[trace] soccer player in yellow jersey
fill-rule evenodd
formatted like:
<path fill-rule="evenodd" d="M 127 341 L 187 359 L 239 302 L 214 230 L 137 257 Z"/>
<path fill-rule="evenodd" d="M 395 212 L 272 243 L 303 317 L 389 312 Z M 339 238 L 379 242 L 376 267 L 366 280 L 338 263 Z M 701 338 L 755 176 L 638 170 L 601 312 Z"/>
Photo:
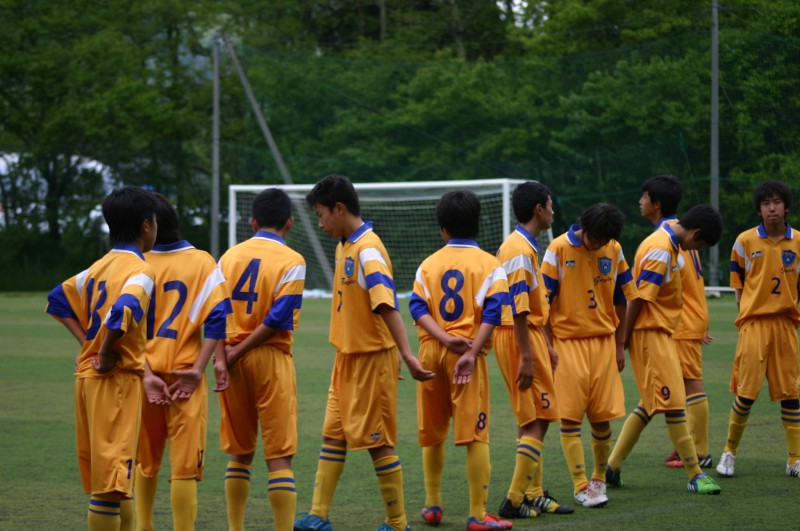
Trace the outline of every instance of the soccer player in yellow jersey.
<path fill-rule="evenodd" d="M 788 454 L 786 476 L 800 478 L 800 401 L 798 397 L 798 349 L 797 328 L 800 323 L 800 313 L 798 309 L 798 291 L 800 287 L 800 232 L 792 228 L 785 220 L 792 204 L 792 192 L 784 182 L 768 181 L 757 186 L 753 194 L 754 206 L 762 224 L 739 235 L 732 250 L 730 284 L 735 290 L 739 312 L 736 322 L 739 332 L 730 386 L 736 397 L 731 408 L 726 445 L 717 467 L 718 474 L 725 477 L 734 476 L 735 456 L 751 410 L 766 376 L 772 401 L 780 401 L 782 422 L 785 430 Z"/>
<path fill-rule="evenodd" d="M 618 242 L 624 222 L 624 214 L 614 205 L 599 203 L 584 209 L 579 222 L 549 245 L 542 264 L 542 272 L 550 303 L 549 329 L 555 350 L 559 353 L 559 369 L 554 376 L 561 417 L 561 442 L 564 455 L 573 480 L 575 501 L 583 507 L 603 507 L 607 502 L 605 472 L 611 450 L 611 421 L 625 415 L 624 394 L 620 375 L 625 363 L 623 337 L 627 299 L 635 297 L 636 291 L 631 272 Z M 590 424 L 594 466 L 590 481 L 587 477 L 580 428 L 585 414 Z"/>
<path fill-rule="evenodd" d="M 412 297 L 409 305 L 412 316 L 419 327 L 420 347 L 419 356 L 423 366 L 436 374 L 435 378 L 417 386 L 419 444 L 423 449 L 423 461 L 426 495 L 426 502 L 421 514 L 426 523 L 438 526 L 442 517 L 441 481 L 445 458 L 445 444 L 451 419 L 453 423 L 455 445 L 466 447 L 470 509 L 466 529 L 472 531 L 491 529 L 510 529 L 512 524 L 486 512 L 491 467 L 489 457 L 489 389 L 485 355 L 491 347 L 491 333 L 501 320 L 502 309 L 508 300 L 508 286 L 505 272 L 497 258 L 479 248 L 475 240 L 478 233 L 481 207 L 478 197 L 472 192 L 460 190 L 445 193 L 437 203 L 436 214 L 445 246 L 424 260 L 417 270 Z"/>
<path fill-rule="evenodd" d="M 500 325 L 495 332 L 494 345 L 498 364 L 503 375 L 518 428 L 518 442 L 516 450 L 515 467 L 509 490 L 498 511 L 501 517 L 516 518 L 536 517 L 540 512 L 567 514 L 575 511 L 571 507 L 561 506 L 542 488 L 542 442 L 550 422 L 557 422 L 560 418 L 553 374 L 558 359 L 543 331 L 547 322 L 549 310 L 538 257 L 539 245 L 535 238 L 543 231 L 550 228 L 554 214 L 549 190 L 541 183 L 530 181 L 517 186 L 512 195 L 512 204 L 518 224 L 499 249 L 497 255 L 508 277 L 511 304 L 504 308 Z"/>
<path fill-rule="evenodd" d="M 152 248 L 157 234 L 157 219 L 153 194 L 140 188 L 125 187 L 111 192 L 103 202 L 103 216 L 109 227 L 111 251 L 86 270 L 62 283 L 50 292 L 46 311 L 62 323 L 82 345 L 76 361 L 75 384 L 75 407 L 78 459 L 83 488 L 91 496 L 87 517 L 89 529 L 95 531 L 120 530 L 131 531 L 134 524 L 133 490 L 134 470 L 141 417 L 142 381 L 145 363 L 146 319 L 154 284 L 153 268 L 146 263 L 143 254 Z"/>
<path fill-rule="evenodd" d="M 226 318 L 232 309 L 223 276 L 211 254 L 195 248 L 181 237 L 178 212 L 165 196 L 155 193 L 156 211 L 159 227 L 155 245 L 144 257 L 153 268 L 157 279 L 148 314 L 148 337 L 144 384 L 149 400 L 143 401 L 138 465 L 136 470 L 135 497 L 138 531 L 154 530 L 153 507 L 165 444 L 169 439 L 171 497 L 174 530 L 193 530 L 197 513 L 197 482 L 202 479 L 206 444 L 207 406 L 208 397 L 205 376 L 206 366 L 219 340 L 226 338 Z"/>
<path fill-rule="evenodd" d="M 714 245 L 721 236 L 722 222 L 718 213 L 709 205 L 699 205 L 692 208 L 675 225 L 665 224 L 642 242 L 636 252 L 633 276 L 638 288 L 636 297 L 628 301 L 624 335 L 641 399 L 639 405 L 626 422 L 625 428 L 630 436 L 619 438 L 611 454 L 606 472 L 606 481 L 609 486 L 622 486 L 620 471 L 622 464 L 652 416 L 664 412 L 669 435 L 689 477 L 688 490 L 693 493 L 716 494 L 720 492 L 719 486 L 700 469 L 693 440 L 687 427 L 685 409 L 685 394 L 680 365 L 672 336 L 677 326 L 681 312 L 681 281 L 678 262 L 679 249 L 697 249 L 704 244 Z"/>
<path fill-rule="evenodd" d="M 377 528 L 382 531 L 403 531 L 409 528 L 405 515 L 401 463 L 394 449 L 396 437 L 396 399 L 399 361 L 401 356 L 415 379 L 426 380 L 433 377 L 433 373 L 424 370 L 410 349 L 397 298 L 390 259 L 382 242 L 372 229 L 372 224 L 361 219 L 359 199 L 350 180 L 343 175 L 330 175 L 321 179 L 306 197 L 307 204 L 316 210 L 320 229 L 340 241 L 336 249 L 332 307 L 329 340 L 337 349 L 330 385 L 320 454 L 311 511 L 293 524 L 296 531 L 328 531 L 332 529 L 328 516 L 335 489 L 344 466 L 347 449 L 368 449 L 373 462 L 386 512 L 386 521 Z"/>
<path fill-rule="evenodd" d="M 301 255 L 287 246 L 285 237 L 293 225 L 290 199 L 283 190 L 270 188 L 259 193 L 253 201 L 251 222 L 253 237 L 234 246 L 221 257 L 219 265 L 230 289 L 233 313 L 228 322 L 226 346 L 216 350 L 217 366 L 223 359 L 229 373 L 229 388 L 220 394 L 221 424 L 220 435 L 221 447 L 229 456 L 225 479 L 228 528 L 232 531 L 244 530 L 245 509 L 250 487 L 250 471 L 256 448 L 260 425 L 264 456 L 268 470 L 268 496 L 274 519 L 273 528 L 279 531 L 290 531 L 295 516 L 296 492 L 291 462 L 297 448 L 296 414 L 297 410 L 295 369 L 292 348 L 294 331 L 298 327 L 306 268 L 305 262 Z"/>

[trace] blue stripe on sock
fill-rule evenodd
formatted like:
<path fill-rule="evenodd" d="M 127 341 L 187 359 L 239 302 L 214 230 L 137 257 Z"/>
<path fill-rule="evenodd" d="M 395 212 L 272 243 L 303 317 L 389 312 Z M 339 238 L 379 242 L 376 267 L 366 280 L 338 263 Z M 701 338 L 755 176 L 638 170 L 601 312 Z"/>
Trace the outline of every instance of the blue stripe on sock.
<path fill-rule="evenodd" d="M 250 481 L 250 477 L 236 476 L 225 476 L 225 480 L 234 479 L 236 479 L 245 480 L 249 482 Z"/>
<path fill-rule="evenodd" d="M 795 419 L 785 418 L 787 417 L 782 417 L 782 421 L 784 422 L 795 423 L 800 423 L 800 418 Z"/>
<path fill-rule="evenodd" d="M 114 512 L 100 511 L 90 508 L 88 510 L 93 513 L 108 516 L 113 516 L 118 517 L 120 516 L 120 512 Z"/>
<path fill-rule="evenodd" d="M 634 413 L 638 411 L 645 421 L 649 423 L 651 419 L 650 415 L 648 415 L 646 411 L 643 407 L 639 406 L 638 406 L 634 409 Z"/>
<path fill-rule="evenodd" d="M 741 406 L 736 402 L 734 402 L 732 406 L 732 410 L 737 414 L 740 416 L 748 416 L 750 411 L 749 410 L 749 409 L 742 411 L 740 410 Z"/>
<path fill-rule="evenodd" d="M 612 435 L 610 431 L 606 436 L 600 437 L 602 436 L 599 436 L 593 432 L 591 434 L 593 438 L 599 441 L 604 441 L 610 439 L 611 435 Z"/>
<path fill-rule="evenodd" d="M 319 458 L 320 460 L 324 460 L 338 462 L 345 462 L 345 459 L 343 458 L 338 458 L 326 457 L 321 455 Z"/>
<path fill-rule="evenodd" d="M 296 492 L 296 489 L 293 487 L 271 487 L 267 489 L 269 490 L 267 491 L 285 491 Z"/>
<path fill-rule="evenodd" d="M 795 416 L 796 416 L 800 417 L 800 410 L 783 410 L 782 408 L 781 413 L 782 415 Z"/>
<path fill-rule="evenodd" d="M 533 453 L 534 455 L 538 456 L 540 455 L 540 451 L 533 447 L 529 445 L 523 444 L 519 444 L 517 448 L 521 448 L 526 449 Z"/>
<path fill-rule="evenodd" d="M 326 448 L 322 448 L 320 453 L 330 453 L 340 455 L 345 455 L 347 451 L 348 450 L 339 450 Z"/>
<path fill-rule="evenodd" d="M 580 426 L 577 428 L 561 428 L 561 433 L 564 434 L 568 434 L 575 433 L 580 434 L 581 430 Z"/>
<path fill-rule="evenodd" d="M 685 418 L 686 415 L 684 410 L 680 412 L 665 412 L 665 417 L 668 418 Z"/>
<path fill-rule="evenodd" d="M 244 473 L 248 475 L 249 477 L 250 473 L 250 470 L 241 468 L 226 468 L 226 472 L 233 472 Z"/>
<path fill-rule="evenodd" d="M 120 508 L 121 503 L 117 501 L 108 501 L 92 499 L 90 501 L 90 505 L 93 505 L 101 507 Z"/>
<path fill-rule="evenodd" d="M 280 478 L 268 479 L 268 484 L 278 483 L 283 482 L 291 483 L 294 484 L 295 482 L 294 478 L 290 477 L 284 477 Z"/>
<path fill-rule="evenodd" d="M 522 455 L 538 463 L 539 461 L 536 456 L 520 451 L 515 452 L 520 455 Z"/>
<path fill-rule="evenodd" d="M 380 467 L 375 467 L 375 471 L 378 472 L 384 471 L 390 469 L 397 467 L 401 465 L 401 463 L 398 458 L 398 460 L 396 461 Z"/>
<path fill-rule="evenodd" d="M 638 412 L 638 410 L 634 410 L 631 415 L 635 415 L 641 419 L 644 424 L 648 424 L 650 422 L 649 421 L 646 417 L 646 413 L 644 417 L 643 415 Z"/>
<path fill-rule="evenodd" d="M 699 394 L 701 395 L 696 395 L 691 397 L 687 397 L 687 403 L 692 402 L 705 398 L 707 398 L 707 395 L 705 394 Z"/>

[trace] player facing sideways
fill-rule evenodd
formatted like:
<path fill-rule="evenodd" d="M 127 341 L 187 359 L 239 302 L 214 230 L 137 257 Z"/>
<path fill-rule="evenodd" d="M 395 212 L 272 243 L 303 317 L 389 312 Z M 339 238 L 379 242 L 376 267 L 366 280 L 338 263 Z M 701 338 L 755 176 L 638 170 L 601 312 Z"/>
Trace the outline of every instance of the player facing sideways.
<path fill-rule="evenodd" d="M 625 325 L 624 344 L 628 349 L 641 400 L 627 420 L 611 454 L 606 472 L 606 481 L 609 486 L 622 486 L 621 466 L 654 414 L 664 413 L 669 436 L 681 459 L 689 478 L 687 489 L 692 493 L 718 494 L 721 490 L 713 479 L 702 472 L 698 464 L 696 450 L 686 422 L 685 395 L 680 365 L 672 336 L 680 319 L 682 299 L 678 259 L 680 248 L 691 250 L 716 243 L 721 236 L 722 222 L 718 212 L 708 205 L 699 205 L 692 208 L 675 224 L 664 224 L 640 244 L 635 255 L 634 274 L 638 291 L 635 297 L 628 301 Z"/>
<path fill-rule="evenodd" d="M 206 444 L 208 397 L 205 370 L 219 339 L 226 339 L 226 316 L 232 311 L 223 275 L 211 255 L 194 247 L 180 237 L 180 226 L 178 212 L 165 196 L 155 192 L 156 210 L 159 227 L 155 245 L 144 257 L 155 273 L 156 282 L 148 313 L 148 342 L 143 382 L 147 400 L 143 401 L 138 465 L 136 469 L 135 502 L 138 531 L 154 530 L 153 509 L 165 443 L 169 441 L 171 503 L 174 530 L 194 530 L 197 513 L 197 482 L 202 479 Z M 218 382 L 217 391 L 225 387 L 225 382 Z"/>
<path fill-rule="evenodd" d="M 800 261 L 800 232 L 792 228 L 785 220 L 792 204 L 792 192 L 785 183 L 778 181 L 766 181 L 755 188 L 753 195 L 753 205 L 762 222 L 758 226 L 739 234 L 732 250 L 730 284 L 735 290 L 739 311 L 736 323 L 739 332 L 730 385 L 731 391 L 736 394 L 730 413 L 726 444 L 716 470 L 720 476 L 729 477 L 734 475 L 736 453 L 748 420 L 751 408 L 757 398 L 765 377 L 768 383 L 771 401 L 780 401 L 782 421 L 786 436 L 788 456 L 785 475 L 800 479 L 800 401 L 798 397 L 798 349 L 797 328 L 800 323 L 798 300 Z"/>
<path fill-rule="evenodd" d="M 711 343 L 713 339 L 708 333 L 709 321 L 702 267 L 698 250 L 681 250 L 678 258 L 682 287 L 682 308 L 679 323 L 673 336 L 681 366 L 686 397 L 686 409 L 688 425 L 698 453 L 698 462 L 701 468 L 711 468 L 712 462 L 708 442 L 709 405 L 703 382 L 702 345 Z M 653 223 L 656 231 L 665 223 L 674 223 L 677 219 L 677 209 L 682 197 L 681 185 L 677 177 L 670 175 L 658 175 L 644 182 L 639 203 L 641 215 Z M 672 468 L 684 468 L 677 451 L 673 449 L 665 458 L 665 466 Z"/>
<path fill-rule="evenodd" d="M 103 201 L 102 212 L 109 229 L 111 250 L 87 269 L 60 284 L 49 293 L 46 311 L 62 323 L 82 345 L 76 360 L 75 383 L 75 408 L 78 461 L 84 491 L 91 495 L 86 521 L 90 530 L 132 530 L 134 525 L 133 488 L 135 463 L 140 425 L 146 338 L 146 319 L 154 284 L 153 268 L 146 263 L 143 254 L 152 248 L 157 234 L 156 204 L 151 193 L 137 187 L 124 187 L 113 191 Z"/>
<path fill-rule="evenodd" d="M 286 244 L 285 237 L 293 225 L 290 199 L 283 190 L 269 188 L 259 193 L 253 201 L 250 223 L 254 236 L 232 247 L 221 257 L 219 264 L 230 288 L 234 313 L 228 321 L 228 337 L 224 350 L 218 344 L 214 363 L 221 373 L 227 368 L 230 387 L 219 395 L 221 414 L 220 442 L 222 450 L 230 456 L 225 475 L 225 486 L 228 526 L 231 531 L 244 530 L 245 510 L 250 488 L 251 468 L 255 453 L 260 426 L 264 456 L 268 470 L 267 494 L 273 512 L 274 530 L 283 531 L 292 529 L 296 506 L 296 492 L 291 460 L 297 449 L 296 419 L 297 415 L 296 380 L 292 349 L 294 332 L 299 322 L 306 269 L 304 258 Z"/>
<path fill-rule="evenodd" d="M 518 429 L 515 467 L 508 492 L 499 509 L 500 516 L 508 518 L 536 517 L 540 512 L 567 514 L 575 511 L 570 507 L 561 505 L 542 488 L 542 456 L 543 440 L 550 422 L 559 422 L 559 410 L 553 375 L 558 358 L 543 330 L 547 322 L 549 311 L 538 258 L 540 248 L 536 238 L 541 232 L 551 227 L 554 214 L 549 189 L 541 183 L 530 181 L 518 185 L 512 193 L 512 205 L 518 224 L 499 249 L 497 255 L 508 277 L 511 304 L 503 309 L 502 320 L 494 334 L 494 345 L 497 361 L 504 379 Z"/>
<path fill-rule="evenodd" d="M 294 530 L 332 530 L 328 515 L 338 481 L 343 470 L 348 449 L 367 449 L 371 456 L 386 511 L 386 521 L 377 528 L 382 531 L 405 531 L 408 527 L 404 506 L 402 466 L 394 449 L 396 438 L 398 365 L 401 356 L 415 379 L 424 380 L 432 378 L 434 374 L 425 370 L 411 351 L 399 308 L 390 258 L 382 242 L 372 229 L 372 223 L 362 221 L 358 195 L 349 179 L 341 175 L 330 175 L 321 179 L 306 196 L 307 204 L 316 210 L 319 227 L 330 236 L 339 240 L 335 255 L 335 267 L 329 341 L 337 348 L 322 431 L 323 441 L 318 464 L 311 511 L 294 523 Z"/>
<path fill-rule="evenodd" d="M 549 245 L 542 264 L 542 271 L 550 305 L 549 329 L 554 349 L 559 353 L 559 368 L 554 377 L 561 417 L 561 446 L 573 481 L 575 502 L 584 507 L 601 507 L 607 504 L 605 472 L 611 450 L 611 420 L 625 416 L 624 394 L 620 373 L 625 365 L 623 337 L 627 300 L 635 297 L 636 291 L 631 272 L 618 242 L 624 223 L 624 214 L 611 204 L 597 203 L 585 209 L 576 224 Z M 589 421 L 594 464 L 591 480 L 587 478 L 580 426 L 585 415 Z"/>
<path fill-rule="evenodd" d="M 422 448 L 426 501 L 421 513 L 423 520 L 430 525 L 438 525 L 442 518 L 441 483 L 445 460 L 445 444 L 451 419 L 453 423 L 455 445 L 466 447 L 470 510 L 466 527 L 468 531 L 511 528 L 512 524 L 486 512 L 491 472 L 489 449 L 489 386 L 485 353 L 491 348 L 491 335 L 496 325 L 500 324 L 502 310 L 508 299 L 508 287 L 506 274 L 497 258 L 479 248 L 475 240 L 478 235 L 481 205 L 478 198 L 473 192 L 458 190 L 445 193 L 436 205 L 436 215 L 445 246 L 424 260 L 417 270 L 410 307 L 411 314 L 419 328 L 420 347 L 419 356 L 424 368 L 437 374 L 434 378 L 417 386 L 419 444 Z"/>

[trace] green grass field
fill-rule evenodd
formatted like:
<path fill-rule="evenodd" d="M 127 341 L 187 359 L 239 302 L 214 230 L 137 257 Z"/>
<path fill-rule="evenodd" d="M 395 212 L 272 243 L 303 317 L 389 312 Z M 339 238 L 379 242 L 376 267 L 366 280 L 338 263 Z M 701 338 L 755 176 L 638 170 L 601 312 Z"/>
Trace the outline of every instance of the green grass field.
<path fill-rule="evenodd" d="M 73 426 L 73 360 L 78 345 L 63 327 L 44 313 L 45 294 L 0 294 L 0 479 L 0 529 L 85 529 L 87 497 L 82 491 L 78 475 Z M 515 529 L 550 527 L 656 529 L 721 528 L 783 529 L 797 526 L 800 480 L 785 477 L 785 439 L 777 404 L 770 403 L 765 389 L 755 406 L 738 455 L 736 479 L 718 480 L 724 490 L 720 496 L 698 496 L 687 493 L 685 472 L 665 468 L 662 463 L 671 446 L 662 416 L 655 417 L 624 466 L 625 488 L 609 491 L 610 504 L 602 509 L 579 509 L 571 516 L 546 515 L 528 522 L 516 521 Z M 309 509 L 317 463 L 327 390 L 334 351 L 327 342 L 329 300 L 305 300 L 295 348 L 299 396 L 299 451 L 294 461 L 299 513 Z M 705 382 L 710 401 L 710 443 L 715 465 L 723 446 L 732 396 L 727 389 L 736 338 L 733 297 L 710 301 L 714 343 L 705 348 Z M 368 452 L 350 452 L 330 517 L 336 530 L 374 530 L 383 519 L 382 506 Z M 493 357 L 489 361 L 491 384 L 491 421 L 492 483 L 488 508 L 494 512 L 506 493 L 514 463 L 516 430 L 500 375 Z M 424 527 L 417 513 L 425 502 L 420 453 L 416 439 L 415 382 L 401 381 L 398 402 L 399 428 L 397 449 L 404 467 L 405 503 L 410 523 L 417 529 Z M 200 485 L 197 529 L 226 529 L 223 477 L 227 457 L 218 450 L 219 407 L 211 396 L 205 479 Z M 464 449 L 450 446 L 443 480 L 445 516 L 441 529 L 463 529 L 468 507 Z M 571 504 L 572 484 L 561 451 L 557 424 L 551 427 L 545 441 L 545 487 L 563 503 Z M 272 516 L 266 497 L 266 465 L 256 461 L 246 522 L 249 529 L 272 529 Z M 160 478 L 155 520 L 160 529 L 171 529 L 167 462 Z M 630 368 L 623 372 L 628 412 L 639 399 Z M 588 425 L 584 423 L 584 447 L 591 467 Z M 622 419 L 613 423 L 615 440 L 622 425 Z"/>

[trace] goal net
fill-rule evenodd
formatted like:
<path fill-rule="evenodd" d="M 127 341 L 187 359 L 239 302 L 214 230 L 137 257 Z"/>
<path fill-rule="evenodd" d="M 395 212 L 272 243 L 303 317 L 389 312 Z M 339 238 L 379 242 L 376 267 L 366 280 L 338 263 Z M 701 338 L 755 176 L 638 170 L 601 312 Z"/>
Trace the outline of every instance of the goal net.
<path fill-rule="evenodd" d="M 415 273 L 420 263 L 443 245 L 435 215 L 435 206 L 440 197 L 449 190 L 466 189 L 473 191 L 481 200 L 480 230 L 477 241 L 481 248 L 494 255 L 504 239 L 517 226 L 511 203 L 511 194 L 515 186 L 525 181 L 506 179 L 487 180 L 384 183 L 353 183 L 360 199 L 362 219 L 373 222 L 375 231 L 381 238 L 391 258 L 398 295 L 412 291 Z M 317 229 L 316 213 L 305 204 L 305 196 L 314 185 L 231 185 L 229 189 L 229 247 L 252 236 L 250 225 L 253 198 L 265 188 L 274 187 L 283 189 L 291 197 L 295 223 L 287 238 L 287 244 L 304 256 L 307 264 L 306 289 L 329 292 L 331 288 L 335 247 L 338 242 Z M 552 231 L 547 231 L 539 236 L 539 243 L 545 248 L 552 239 Z"/>

